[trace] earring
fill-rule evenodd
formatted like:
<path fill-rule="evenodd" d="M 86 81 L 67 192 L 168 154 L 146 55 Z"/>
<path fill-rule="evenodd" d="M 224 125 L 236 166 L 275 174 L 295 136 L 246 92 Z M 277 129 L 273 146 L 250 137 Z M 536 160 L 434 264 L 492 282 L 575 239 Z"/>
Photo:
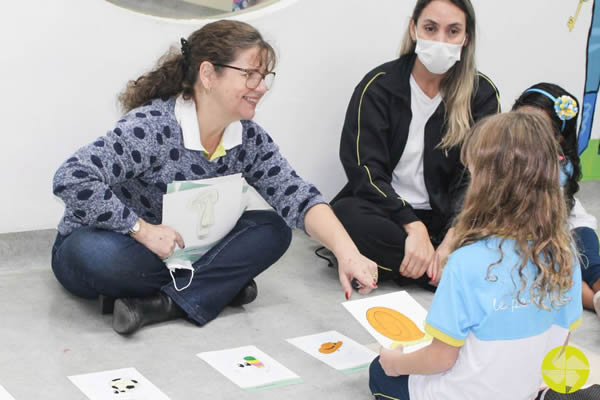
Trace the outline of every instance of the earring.
<path fill-rule="evenodd" d="M 205 89 L 205 93 L 208 95 L 210 95 L 212 90 L 212 88 L 210 87 L 206 88 Z"/>

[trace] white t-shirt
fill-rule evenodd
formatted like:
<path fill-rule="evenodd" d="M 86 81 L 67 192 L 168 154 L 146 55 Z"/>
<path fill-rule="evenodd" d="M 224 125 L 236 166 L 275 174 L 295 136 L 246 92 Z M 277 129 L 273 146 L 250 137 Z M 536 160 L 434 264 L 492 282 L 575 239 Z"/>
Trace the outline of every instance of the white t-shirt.
<path fill-rule="evenodd" d="M 430 210 L 429 197 L 425 184 L 423 168 L 424 144 L 424 134 L 425 126 L 428 121 L 440 104 L 442 99 L 439 93 L 433 98 L 429 98 L 419 86 L 412 75 L 410 76 L 411 96 L 411 106 L 412 116 L 406 145 L 401 157 L 392 174 L 392 186 L 397 194 L 410 204 L 413 208 L 418 209 Z"/>
<path fill-rule="evenodd" d="M 434 337 L 447 344 L 461 347 L 455 365 L 447 371 L 439 374 L 409 376 L 409 392 L 411 400 L 531 400 L 535 398 L 542 381 L 541 365 L 546 354 L 554 348 L 563 344 L 569 330 L 573 329 L 580 323 L 582 314 L 581 289 L 581 269 L 577 262 L 572 266 L 573 284 L 565 296 L 571 300 L 564 305 L 545 311 L 530 302 L 529 289 L 537 268 L 530 262 L 523 271 L 528 283 L 520 298 L 526 304 L 520 304 L 515 297 L 515 282 L 520 286 L 517 268 L 521 261 L 514 248 L 516 242 L 507 238 L 502 245 L 503 260 L 490 269 L 490 276 L 496 277 L 496 281 L 486 280 L 486 275 L 489 265 L 498 261 L 501 255 L 498 247 L 502 238 L 496 237 L 472 243 L 453 252 L 449 259 L 426 320 L 425 330 Z"/>

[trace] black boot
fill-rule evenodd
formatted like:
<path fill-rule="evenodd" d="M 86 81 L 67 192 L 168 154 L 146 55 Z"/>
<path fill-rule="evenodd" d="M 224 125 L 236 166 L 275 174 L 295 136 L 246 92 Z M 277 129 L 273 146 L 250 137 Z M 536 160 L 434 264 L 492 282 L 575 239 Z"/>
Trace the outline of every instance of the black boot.
<path fill-rule="evenodd" d="M 141 298 L 121 298 L 116 300 L 114 305 L 113 322 L 113 329 L 118 333 L 125 335 L 133 333 L 143 326 L 146 325 L 184 317 L 186 314 L 166 294 L 160 292 L 153 296 Z"/>
<path fill-rule="evenodd" d="M 99 307 L 102 315 L 113 313 L 114 307 L 115 298 L 103 295 L 99 295 Z"/>
<path fill-rule="evenodd" d="M 241 306 L 250 303 L 256 299 L 257 295 L 257 287 L 256 282 L 252 279 L 233 299 L 229 304 L 231 306 Z"/>

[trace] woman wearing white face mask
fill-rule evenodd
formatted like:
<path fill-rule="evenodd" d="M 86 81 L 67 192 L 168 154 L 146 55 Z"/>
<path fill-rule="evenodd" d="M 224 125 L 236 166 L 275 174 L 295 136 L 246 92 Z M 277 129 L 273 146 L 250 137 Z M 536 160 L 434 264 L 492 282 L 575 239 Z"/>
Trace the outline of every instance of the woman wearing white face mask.
<path fill-rule="evenodd" d="M 355 89 L 348 108 L 341 138 L 340 157 L 349 181 L 332 202 L 334 210 L 363 254 L 379 264 L 379 279 L 413 278 L 425 283 L 438 284 L 441 274 L 441 266 L 449 252 L 448 246 L 453 234 L 452 220 L 459 208 L 468 177 L 459 159 L 460 147 L 471 125 L 483 117 L 500 111 L 498 91 L 489 78 L 477 71 L 475 64 L 475 15 L 470 0 L 418 0 L 405 35 L 400 58 L 382 65 L 367 74 Z"/>

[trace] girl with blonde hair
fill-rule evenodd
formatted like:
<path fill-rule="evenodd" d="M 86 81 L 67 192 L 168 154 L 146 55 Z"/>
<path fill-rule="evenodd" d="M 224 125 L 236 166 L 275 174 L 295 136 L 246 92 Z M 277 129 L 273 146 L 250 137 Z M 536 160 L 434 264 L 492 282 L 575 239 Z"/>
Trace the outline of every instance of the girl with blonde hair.
<path fill-rule="evenodd" d="M 372 363 L 370 371 L 370 388 L 377 399 L 395 398 L 416 400 L 445 399 L 527 400 L 536 398 L 541 382 L 541 366 L 546 353 L 565 342 L 569 331 L 577 326 L 581 318 L 581 274 L 567 223 L 568 210 L 560 183 L 559 145 L 554 138 L 553 129 L 543 116 L 515 112 L 490 117 L 475 126 L 462 148 L 461 158 L 471 173 L 471 182 L 466 192 L 463 209 L 457 217 L 450 255 L 427 317 L 425 330 L 435 338 L 429 346 L 409 354 L 403 354 L 401 350 L 382 350 L 379 358 Z"/>

